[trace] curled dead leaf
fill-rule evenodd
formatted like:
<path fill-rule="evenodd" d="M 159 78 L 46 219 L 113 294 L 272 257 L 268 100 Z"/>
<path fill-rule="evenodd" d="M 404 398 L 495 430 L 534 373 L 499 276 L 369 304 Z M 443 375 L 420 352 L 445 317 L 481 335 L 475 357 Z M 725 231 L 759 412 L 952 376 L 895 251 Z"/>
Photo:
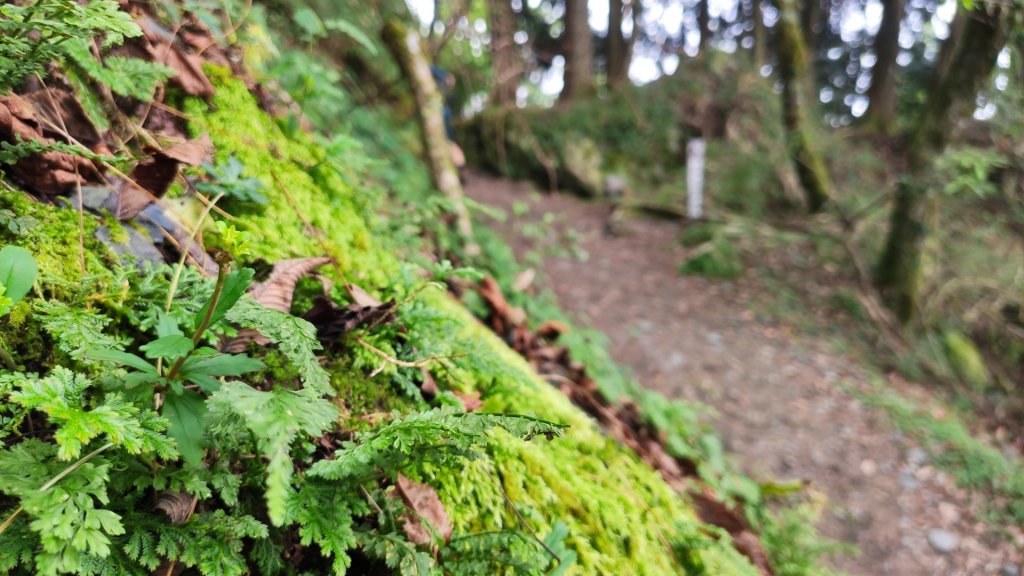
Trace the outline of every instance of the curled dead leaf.
<path fill-rule="evenodd" d="M 420 545 L 428 545 L 431 541 L 431 530 L 423 525 L 424 521 L 429 523 L 445 542 L 452 534 L 453 528 L 451 520 L 435 490 L 429 485 L 414 481 L 399 473 L 397 481 L 397 492 L 410 511 L 405 518 L 404 530 L 410 541 Z"/>
<path fill-rule="evenodd" d="M 159 496 L 156 508 L 164 512 L 168 517 L 171 524 L 178 525 L 186 523 L 194 511 L 197 500 L 197 497 L 181 492 L 163 492 Z"/>

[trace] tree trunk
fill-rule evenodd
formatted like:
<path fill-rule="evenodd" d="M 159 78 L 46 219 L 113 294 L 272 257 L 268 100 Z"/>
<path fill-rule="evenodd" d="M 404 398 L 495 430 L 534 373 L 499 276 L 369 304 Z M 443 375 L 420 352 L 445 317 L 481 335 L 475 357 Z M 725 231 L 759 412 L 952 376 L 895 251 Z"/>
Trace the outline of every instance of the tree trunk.
<path fill-rule="evenodd" d="M 564 46 L 565 58 L 564 87 L 559 98 L 563 101 L 568 101 L 589 95 L 594 90 L 592 36 L 588 21 L 588 9 L 587 0 L 565 0 L 565 42 Z"/>
<path fill-rule="evenodd" d="M 928 189 L 923 179 L 931 168 L 933 159 L 942 152 L 957 115 L 954 107 L 961 104 L 968 108 L 973 105 L 976 95 L 990 75 L 1008 33 L 1010 8 L 997 4 L 986 4 L 973 11 L 965 20 L 962 34 L 948 37 L 947 43 L 954 43 L 945 69 L 936 68 L 928 101 L 910 138 L 907 156 L 907 171 L 897 188 L 887 241 L 878 265 L 876 281 L 883 299 L 901 322 L 906 323 L 915 315 L 921 274 L 922 246 L 927 235 Z"/>
<path fill-rule="evenodd" d="M 767 63 L 767 57 L 768 51 L 767 42 L 768 38 L 762 10 L 761 0 L 751 0 L 754 25 L 753 35 L 754 39 L 753 56 L 754 62 L 759 69 Z"/>
<path fill-rule="evenodd" d="M 804 37 L 805 53 L 808 59 L 808 64 L 813 69 L 817 54 L 817 49 L 819 41 L 819 33 L 821 29 L 822 0 L 803 0 L 800 9 L 800 26 L 803 32 Z"/>
<path fill-rule="evenodd" d="M 710 23 L 709 0 L 700 0 L 698 4 L 698 13 L 697 15 L 700 35 L 699 44 L 699 52 L 703 53 L 709 45 L 711 37 Z"/>
<path fill-rule="evenodd" d="M 434 80 L 424 49 L 423 40 L 418 32 L 408 29 L 397 21 L 388 21 L 382 29 L 382 39 L 388 47 L 410 85 L 416 101 L 420 126 L 434 184 L 451 201 L 456 218 L 457 231 L 469 242 L 466 248 L 471 254 L 476 251 L 472 242 L 471 220 L 464 202 L 464 196 L 456 168 L 452 159 L 452 149 L 445 130 L 443 115 L 443 98 Z"/>
<path fill-rule="evenodd" d="M 609 86 L 614 87 L 622 85 L 627 78 L 629 63 L 629 46 L 626 42 L 622 29 L 625 6 L 623 0 L 609 0 L 609 12 L 607 46 L 607 82 Z"/>
<path fill-rule="evenodd" d="M 899 51 L 899 40 L 900 26 L 904 13 L 904 0 L 883 0 L 883 17 L 874 42 L 874 50 L 876 61 L 873 67 L 871 84 L 867 93 L 869 104 L 865 120 L 875 129 L 888 134 L 892 131 L 896 117 L 896 61 Z"/>
<path fill-rule="evenodd" d="M 930 89 L 936 87 L 947 75 L 957 48 L 960 44 L 960 39 L 964 32 L 966 22 L 968 18 L 965 11 L 957 5 L 957 10 L 950 26 L 949 34 L 941 47 L 932 76 Z"/>
<path fill-rule="evenodd" d="M 500 106 L 516 105 L 516 92 L 523 74 L 524 68 L 514 38 L 516 29 L 515 16 L 508 0 L 488 0 L 488 11 L 491 41 L 491 50 L 493 81 L 491 96 L 491 102 Z"/>
<path fill-rule="evenodd" d="M 824 206 L 830 195 L 827 169 L 812 144 L 805 118 L 806 114 L 808 86 L 808 61 L 798 18 L 795 0 L 779 0 L 780 20 L 776 27 L 778 31 L 777 40 L 780 78 L 783 84 L 783 117 L 788 136 L 789 153 L 793 161 L 810 210 L 817 213 Z"/>

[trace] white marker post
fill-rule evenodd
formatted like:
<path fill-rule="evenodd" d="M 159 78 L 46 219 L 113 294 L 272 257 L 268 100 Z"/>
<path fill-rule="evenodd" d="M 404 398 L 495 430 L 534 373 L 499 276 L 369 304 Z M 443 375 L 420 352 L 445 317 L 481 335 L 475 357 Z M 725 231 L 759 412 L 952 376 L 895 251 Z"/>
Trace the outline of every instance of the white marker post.
<path fill-rule="evenodd" d="M 703 215 L 703 189 L 706 144 L 703 138 L 690 139 L 687 145 L 687 217 L 691 220 L 699 220 Z"/>

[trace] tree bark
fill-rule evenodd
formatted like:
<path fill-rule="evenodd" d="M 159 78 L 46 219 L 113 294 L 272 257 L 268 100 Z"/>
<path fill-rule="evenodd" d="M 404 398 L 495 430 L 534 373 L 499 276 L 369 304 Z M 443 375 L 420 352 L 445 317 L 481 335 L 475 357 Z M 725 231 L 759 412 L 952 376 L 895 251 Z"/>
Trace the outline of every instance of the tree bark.
<path fill-rule="evenodd" d="M 904 0 L 883 0 L 883 17 L 874 42 L 874 50 L 876 61 L 872 69 L 872 79 L 867 95 L 869 99 L 869 107 L 866 114 L 866 120 L 870 126 L 882 132 L 888 133 L 892 131 L 896 117 L 896 61 L 899 51 L 899 41 L 900 25 L 903 18 L 905 5 Z"/>
<path fill-rule="evenodd" d="M 515 15 L 508 0 L 488 0 L 488 12 L 491 41 L 491 52 L 493 81 L 491 95 L 491 102 L 500 106 L 516 105 L 516 92 L 524 72 L 524 68 L 514 39 L 516 28 Z"/>
<path fill-rule="evenodd" d="M 698 4 L 698 12 L 697 16 L 700 36 L 698 49 L 700 53 L 703 53 L 709 45 L 711 37 L 710 23 L 709 0 L 700 0 Z"/>
<path fill-rule="evenodd" d="M 814 212 L 820 211 L 831 196 L 827 170 L 817 150 L 813 147 L 806 121 L 809 64 L 804 43 L 804 37 L 801 32 L 795 0 L 779 0 L 780 20 L 776 27 L 778 31 L 777 40 L 780 78 L 783 85 L 783 118 L 788 137 L 789 153 L 793 161 L 810 210 Z"/>
<path fill-rule="evenodd" d="M 587 0 L 565 0 L 565 42 L 564 47 L 565 55 L 564 86 L 559 98 L 563 101 L 568 101 L 589 95 L 594 89 L 592 36 L 588 21 L 588 5 Z"/>
<path fill-rule="evenodd" d="M 761 5 L 761 0 L 751 0 L 754 25 L 754 29 L 753 33 L 754 39 L 753 56 L 754 62 L 759 69 L 767 63 L 767 56 L 768 52 L 767 41 L 768 37 Z"/>
<path fill-rule="evenodd" d="M 921 181 L 931 167 L 934 158 L 942 152 L 957 114 L 954 108 L 960 105 L 967 109 L 973 105 L 976 95 L 990 75 L 1008 34 L 1011 8 L 993 3 L 981 6 L 966 17 L 962 33 L 948 37 L 947 43 L 951 43 L 948 67 L 936 68 L 928 101 L 910 137 L 907 155 L 907 171 L 896 190 L 894 207 L 891 215 L 889 235 L 877 268 L 876 282 L 884 301 L 904 324 L 910 321 L 916 312 L 921 275 L 922 247 L 928 234 L 926 223 L 929 201 L 927 184 Z"/>
<path fill-rule="evenodd" d="M 385 22 L 382 32 L 382 37 L 411 87 L 417 104 L 418 118 L 434 184 L 451 202 L 455 213 L 457 230 L 468 242 L 466 248 L 471 254 L 476 251 L 472 242 L 472 230 L 470 217 L 464 202 L 464 195 L 455 165 L 452 160 L 452 149 L 445 130 L 443 116 L 443 98 L 431 73 L 430 66 L 425 54 L 423 39 L 417 31 L 408 29 L 396 20 Z"/>
<path fill-rule="evenodd" d="M 629 63 L 630 51 L 622 30 L 625 7 L 623 0 L 609 0 L 609 12 L 607 46 L 607 82 L 609 86 L 614 87 L 622 85 L 627 78 Z"/>
<path fill-rule="evenodd" d="M 949 34 L 941 47 L 932 76 L 930 89 L 934 89 L 946 76 L 949 70 L 957 48 L 960 44 L 960 39 L 964 32 L 966 22 L 968 18 L 965 11 L 959 7 L 959 3 L 953 20 L 950 26 Z"/>

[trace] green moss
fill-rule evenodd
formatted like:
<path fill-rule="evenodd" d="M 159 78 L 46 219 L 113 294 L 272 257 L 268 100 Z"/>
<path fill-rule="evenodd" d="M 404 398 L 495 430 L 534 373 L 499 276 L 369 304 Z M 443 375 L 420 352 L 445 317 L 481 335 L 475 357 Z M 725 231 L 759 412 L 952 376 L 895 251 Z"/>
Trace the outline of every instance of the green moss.
<path fill-rule="evenodd" d="M 576 574 L 670 574 L 682 571 L 670 548 L 678 525 L 699 525 L 692 510 L 655 472 L 603 434 L 559 392 L 541 380 L 525 361 L 475 320 L 463 306 L 438 291 L 425 291 L 401 313 L 415 348 L 434 354 L 461 354 L 440 377 L 442 387 L 480 390 L 487 411 L 525 413 L 571 425 L 568 435 L 555 441 L 535 439 L 527 444 L 496 433 L 490 451 L 493 461 L 478 461 L 458 471 L 420 470 L 437 487 L 459 533 L 518 526 L 518 521 L 498 488 L 498 481 L 534 529 L 544 535 L 559 521 L 570 527 L 567 544 L 579 554 Z M 269 261 L 327 253 L 336 259 L 344 276 L 370 290 L 408 293 L 421 279 L 405 270 L 398 257 L 400 246 L 389 245 L 385 232 L 375 229 L 359 194 L 337 172 L 318 165 L 324 153 L 303 134 L 286 134 L 274 120 L 260 110 L 242 83 L 213 72 L 218 91 L 210 104 L 192 99 L 186 105 L 193 133 L 208 132 L 216 145 L 218 157 L 237 156 L 249 172 L 267 182 L 268 206 L 261 212 L 241 215 L 237 224 L 256 235 L 251 257 Z M 412 407 L 381 381 L 388 371 L 372 380 L 366 378 L 362 350 L 352 350 L 348 361 L 339 361 L 328 366 L 349 415 L 344 424 L 355 427 L 359 414 Z M 710 574 L 755 574 L 754 568 L 727 543 L 709 537 L 700 552 Z M 337 270 L 324 266 L 323 273 L 336 282 L 341 280 Z M 303 220 L 309 221 L 319 237 L 311 235 Z"/>
<path fill-rule="evenodd" d="M 36 202 L 21 192 L 4 187 L 0 189 L 0 209 L 10 210 L 22 218 L 27 217 L 34 220 L 34 224 L 20 234 L 15 235 L 7 229 L 0 227 L 0 245 L 12 244 L 24 247 L 34 255 L 38 263 L 40 282 L 52 287 L 73 289 L 82 280 L 78 212 Z M 86 213 L 83 220 L 85 275 L 113 279 L 110 267 L 116 262 L 115 257 L 94 236 L 99 223 L 95 216 Z"/>

